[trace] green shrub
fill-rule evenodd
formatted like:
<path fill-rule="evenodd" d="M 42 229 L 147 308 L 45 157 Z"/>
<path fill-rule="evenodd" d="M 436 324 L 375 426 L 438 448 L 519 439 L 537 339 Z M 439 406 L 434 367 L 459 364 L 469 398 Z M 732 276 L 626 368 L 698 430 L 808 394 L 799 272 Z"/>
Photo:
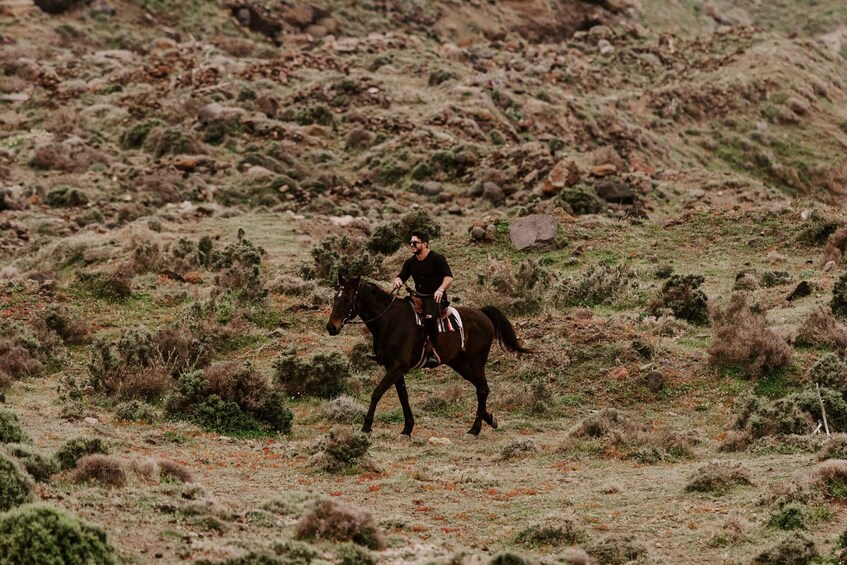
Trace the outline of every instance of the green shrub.
<path fill-rule="evenodd" d="M 427 210 L 423 209 L 405 214 L 400 220 L 387 222 L 377 227 L 367 243 L 367 250 L 385 255 L 391 254 L 406 245 L 412 232 L 419 231 L 427 233 L 431 240 L 440 236 L 442 232 L 440 225 L 431 217 Z"/>
<path fill-rule="evenodd" d="M 802 564 L 811 563 L 818 555 L 814 541 L 803 533 L 795 532 L 784 539 L 775 546 L 763 552 L 754 559 L 752 562 L 763 565 Z"/>
<path fill-rule="evenodd" d="M 27 474 L 24 472 L 16 461 L 4 455 L 0 454 L 0 511 L 6 511 L 29 501 L 31 497 L 32 484 Z"/>
<path fill-rule="evenodd" d="M 46 456 L 31 446 L 25 444 L 16 443 L 6 445 L 5 449 L 8 454 L 18 460 L 29 474 L 38 482 L 45 482 L 49 480 L 51 476 L 59 471 L 59 465 L 57 461 L 54 457 Z"/>
<path fill-rule="evenodd" d="M 165 123 L 157 119 L 150 119 L 137 123 L 122 133 L 120 139 L 120 145 L 122 149 L 126 150 L 142 148 L 151 130 L 157 127 L 165 126 Z"/>
<path fill-rule="evenodd" d="M 129 298 L 132 294 L 129 278 L 117 273 L 102 271 L 95 271 L 91 272 L 77 272 L 77 286 L 82 290 L 95 298 L 112 301 L 120 301 Z"/>
<path fill-rule="evenodd" d="M 157 409 L 153 406 L 141 400 L 131 400 L 117 405 L 115 409 L 115 413 L 118 418 L 122 420 L 137 422 L 155 423 L 160 419 L 160 415 Z"/>
<path fill-rule="evenodd" d="M 819 358 L 812 367 L 810 371 L 810 376 L 813 382 L 817 383 L 824 387 L 830 388 L 841 391 L 847 390 L 847 364 L 839 358 L 839 356 L 833 353 L 826 353 Z"/>
<path fill-rule="evenodd" d="M 382 266 L 383 258 L 381 254 L 372 254 L 364 250 L 362 241 L 352 240 L 346 237 L 329 236 L 323 240 L 311 250 L 312 263 L 303 263 L 300 268 L 300 275 L 307 280 L 317 280 L 325 286 L 334 287 L 337 283 L 339 275 L 344 277 L 359 276 L 368 276 L 379 270 Z"/>
<path fill-rule="evenodd" d="M 0 561 L 8 563 L 51 565 L 78 564 L 105 565 L 117 563 L 116 557 L 107 542 L 107 537 L 104 531 L 58 509 L 42 503 L 24 505 L 0 515 Z"/>
<path fill-rule="evenodd" d="M 518 533 L 515 539 L 516 543 L 527 547 L 575 545 L 586 540 L 588 536 L 577 525 L 574 521 L 566 517 L 550 517 L 543 521 L 525 528 Z"/>
<path fill-rule="evenodd" d="M 305 515 L 297 524 L 295 536 L 297 539 L 334 541 L 339 542 L 351 542 L 372 549 L 379 550 L 385 547 L 385 540 L 382 532 L 376 524 L 370 513 L 330 500 L 319 500 L 313 510 Z"/>
<path fill-rule="evenodd" d="M 629 265 L 623 264 L 614 265 L 596 264 L 590 266 L 579 275 L 567 277 L 560 283 L 556 293 L 557 304 L 563 307 L 574 307 L 578 306 L 589 307 L 614 303 L 623 299 L 628 291 L 637 281 L 637 274 Z"/>
<path fill-rule="evenodd" d="M 377 559 L 371 552 L 358 545 L 351 543 L 344 543 L 335 548 L 335 554 L 338 561 L 339 565 L 377 565 Z"/>
<path fill-rule="evenodd" d="M 594 187 L 580 183 L 572 187 L 567 187 L 562 190 L 557 197 L 557 202 L 562 205 L 568 208 L 575 214 L 581 215 L 601 213 L 606 209 L 607 205 L 597 194 Z"/>
<path fill-rule="evenodd" d="M 177 155 L 180 154 L 193 154 L 202 153 L 201 148 L 197 141 L 183 132 L 178 128 L 155 127 L 151 129 L 144 142 L 144 148 L 149 152 L 157 159 L 169 154 Z"/>
<path fill-rule="evenodd" d="M 19 420 L 16 414 L 10 411 L 0 409 L 0 443 L 30 443 L 31 440 L 21 427 Z"/>
<path fill-rule="evenodd" d="M 316 106 L 294 109 L 290 109 L 283 113 L 282 119 L 286 121 L 292 121 L 300 125 L 306 126 L 313 124 L 318 124 L 324 126 L 332 125 L 335 120 L 334 116 L 331 110 L 323 105 L 316 105 Z"/>
<path fill-rule="evenodd" d="M 213 252 L 211 262 L 213 269 L 219 272 L 215 283 L 226 289 L 232 290 L 236 298 L 241 301 L 254 303 L 263 300 L 267 295 L 267 290 L 263 287 L 261 279 L 261 261 L 266 252 L 262 247 L 256 246 L 250 241 L 242 237 L 244 232 L 240 231 L 237 243 L 227 245 L 223 250 Z"/>
<path fill-rule="evenodd" d="M 670 309 L 675 317 L 699 325 L 706 325 L 709 321 L 708 300 L 704 292 L 698 288 L 706 279 L 701 275 L 671 275 L 664 285 L 659 296 L 650 303 L 648 310 L 651 314 L 658 315 L 660 310 L 664 308 Z"/>
<path fill-rule="evenodd" d="M 816 215 L 811 221 L 807 223 L 798 236 L 797 241 L 809 245 L 816 246 L 823 245 L 831 235 L 841 227 L 841 222 L 829 220 Z"/>
<path fill-rule="evenodd" d="M 739 430 L 749 431 L 755 439 L 778 434 L 800 434 L 805 435 L 811 432 L 810 422 L 822 421 L 820 406 L 816 390 L 810 388 L 803 391 L 792 393 L 776 400 L 770 400 L 760 396 L 750 395 L 739 397 L 736 401 L 734 408 L 736 415 L 734 427 Z M 821 388 L 821 397 L 825 405 L 829 424 L 835 429 L 847 429 L 847 403 L 839 392 L 826 388 Z"/>
<path fill-rule="evenodd" d="M 298 359 L 293 349 L 279 355 L 274 362 L 275 378 L 287 394 L 294 397 L 309 396 L 328 399 L 341 395 L 347 391 L 347 383 L 351 374 L 351 367 L 346 358 L 339 351 L 323 354 L 317 354 L 306 360 Z"/>
<path fill-rule="evenodd" d="M 648 551 L 646 547 L 632 535 L 616 535 L 607 537 L 586 547 L 586 552 L 599 563 L 603 565 L 623 565 L 628 563 L 641 561 L 646 559 L 648 555 Z"/>
<path fill-rule="evenodd" d="M 833 315 L 839 318 L 843 318 L 847 317 L 847 273 L 843 273 L 836 282 L 833 288 L 833 294 L 830 305 Z"/>
<path fill-rule="evenodd" d="M 99 438 L 75 438 L 65 442 L 59 449 L 55 456 L 62 470 L 70 469 L 75 467 L 79 459 L 87 455 L 94 454 L 108 454 L 108 446 Z"/>
<path fill-rule="evenodd" d="M 328 435 L 327 439 L 323 442 L 322 451 L 325 455 L 327 459 L 326 466 L 329 470 L 334 470 L 348 468 L 356 464 L 361 458 L 365 456 L 370 445 L 369 439 L 367 435 L 363 433 L 354 433 L 346 430 L 342 431 L 331 430 Z"/>
<path fill-rule="evenodd" d="M 805 519 L 806 517 L 806 506 L 795 502 L 792 502 L 784 505 L 771 515 L 768 526 L 784 530 L 806 529 Z"/>
<path fill-rule="evenodd" d="M 45 201 L 49 206 L 56 207 L 75 207 L 82 206 L 88 203 L 88 198 L 84 192 L 77 188 L 65 185 L 59 185 L 47 191 L 45 195 Z"/>

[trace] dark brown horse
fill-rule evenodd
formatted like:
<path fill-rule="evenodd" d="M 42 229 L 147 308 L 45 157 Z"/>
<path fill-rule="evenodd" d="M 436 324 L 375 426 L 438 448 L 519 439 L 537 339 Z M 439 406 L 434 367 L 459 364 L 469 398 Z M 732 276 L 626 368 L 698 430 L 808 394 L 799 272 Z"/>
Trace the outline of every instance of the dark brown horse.
<path fill-rule="evenodd" d="M 382 290 L 372 283 L 361 281 L 359 277 L 345 279 L 339 276 L 339 284 L 327 328 L 330 335 L 338 335 L 343 326 L 359 317 L 373 335 L 375 353 L 380 364 L 385 367 L 386 373 L 373 392 L 369 408 L 362 427 L 363 432 L 370 433 L 376 407 L 383 395 L 391 386 L 395 385 L 404 415 L 404 427 L 400 436 L 410 437 L 414 424 L 404 377 L 407 372 L 421 362 L 425 341 L 423 329 L 416 324 L 413 308 L 409 300 L 399 298 Z M 463 349 L 459 331 L 440 334 L 437 352 L 442 361 L 475 386 L 478 404 L 475 420 L 467 434 L 476 437 L 480 433 L 483 421 L 497 429 L 497 419 L 486 408 L 489 389 L 485 374 L 485 366 L 495 337 L 504 350 L 520 353 L 532 352 L 520 345 L 510 322 L 500 310 L 490 305 L 481 309 L 457 308 L 463 323 L 465 340 Z"/>

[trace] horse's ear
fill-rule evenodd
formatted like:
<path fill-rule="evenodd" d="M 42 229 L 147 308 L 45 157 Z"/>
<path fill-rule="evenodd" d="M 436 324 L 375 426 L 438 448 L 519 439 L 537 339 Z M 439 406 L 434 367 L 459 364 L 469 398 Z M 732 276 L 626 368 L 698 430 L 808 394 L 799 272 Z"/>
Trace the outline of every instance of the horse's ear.
<path fill-rule="evenodd" d="M 354 276 L 356 277 L 351 277 L 349 280 L 350 284 L 355 288 L 359 287 L 361 281 L 361 277 L 359 276 Z"/>
<path fill-rule="evenodd" d="M 342 276 L 340 272 L 337 276 L 337 277 L 338 286 L 340 287 L 344 286 L 345 282 L 346 282 L 343 276 Z"/>

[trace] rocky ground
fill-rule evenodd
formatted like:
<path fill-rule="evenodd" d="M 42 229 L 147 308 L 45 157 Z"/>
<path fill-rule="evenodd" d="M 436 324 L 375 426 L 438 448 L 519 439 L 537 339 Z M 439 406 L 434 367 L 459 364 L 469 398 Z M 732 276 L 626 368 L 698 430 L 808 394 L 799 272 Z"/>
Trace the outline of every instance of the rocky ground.
<path fill-rule="evenodd" d="M 118 560 L 127 562 L 298 563 L 422 562 L 838 562 L 845 535 L 847 403 L 845 249 L 843 198 L 847 185 L 847 9 L 843 2 L 677 1 L 320 1 L 0 0 L 0 380 L 6 405 L 0 428 L 12 468 L 24 464 L 28 496 L 14 501 L 0 490 L 0 511 L 40 499 L 103 529 Z M 412 372 L 407 380 L 418 423 L 411 443 L 395 439 L 403 418 L 395 397 L 383 398 L 370 439 L 355 434 L 381 369 L 365 357 L 371 340 L 359 326 L 326 336 L 336 274 L 361 274 L 387 287 L 408 253 L 401 245 L 411 227 L 427 227 L 457 274 L 452 296 L 460 306 L 496 305 L 506 312 L 533 356 L 494 353 L 488 367 L 492 407 L 502 425 L 463 442 L 475 405 L 470 387 L 445 368 Z M 0 530 L 15 521 L 13 513 L 0 515 Z"/>

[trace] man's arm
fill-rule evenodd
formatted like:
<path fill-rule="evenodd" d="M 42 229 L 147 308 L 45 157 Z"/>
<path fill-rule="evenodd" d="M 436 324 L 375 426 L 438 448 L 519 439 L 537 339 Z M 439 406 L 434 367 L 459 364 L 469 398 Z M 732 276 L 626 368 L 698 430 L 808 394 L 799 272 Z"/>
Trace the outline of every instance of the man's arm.
<path fill-rule="evenodd" d="M 441 284 L 434 294 L 434 298 L 436 302 L 441 302 L 441 301 L 446 290 L 449 288 L 453 281 L 453 276 L 445 276 L 442 281 Z"/>
<path fill-rule="evenodd" d="M 399 288 L 404 285 L 405 280 L 409 278 L 410 275 L 408 265 L 408 260 L 404 262 L 404 263 L 402 268 L 400 272 L 394 280 L 394 288 Z"/>

